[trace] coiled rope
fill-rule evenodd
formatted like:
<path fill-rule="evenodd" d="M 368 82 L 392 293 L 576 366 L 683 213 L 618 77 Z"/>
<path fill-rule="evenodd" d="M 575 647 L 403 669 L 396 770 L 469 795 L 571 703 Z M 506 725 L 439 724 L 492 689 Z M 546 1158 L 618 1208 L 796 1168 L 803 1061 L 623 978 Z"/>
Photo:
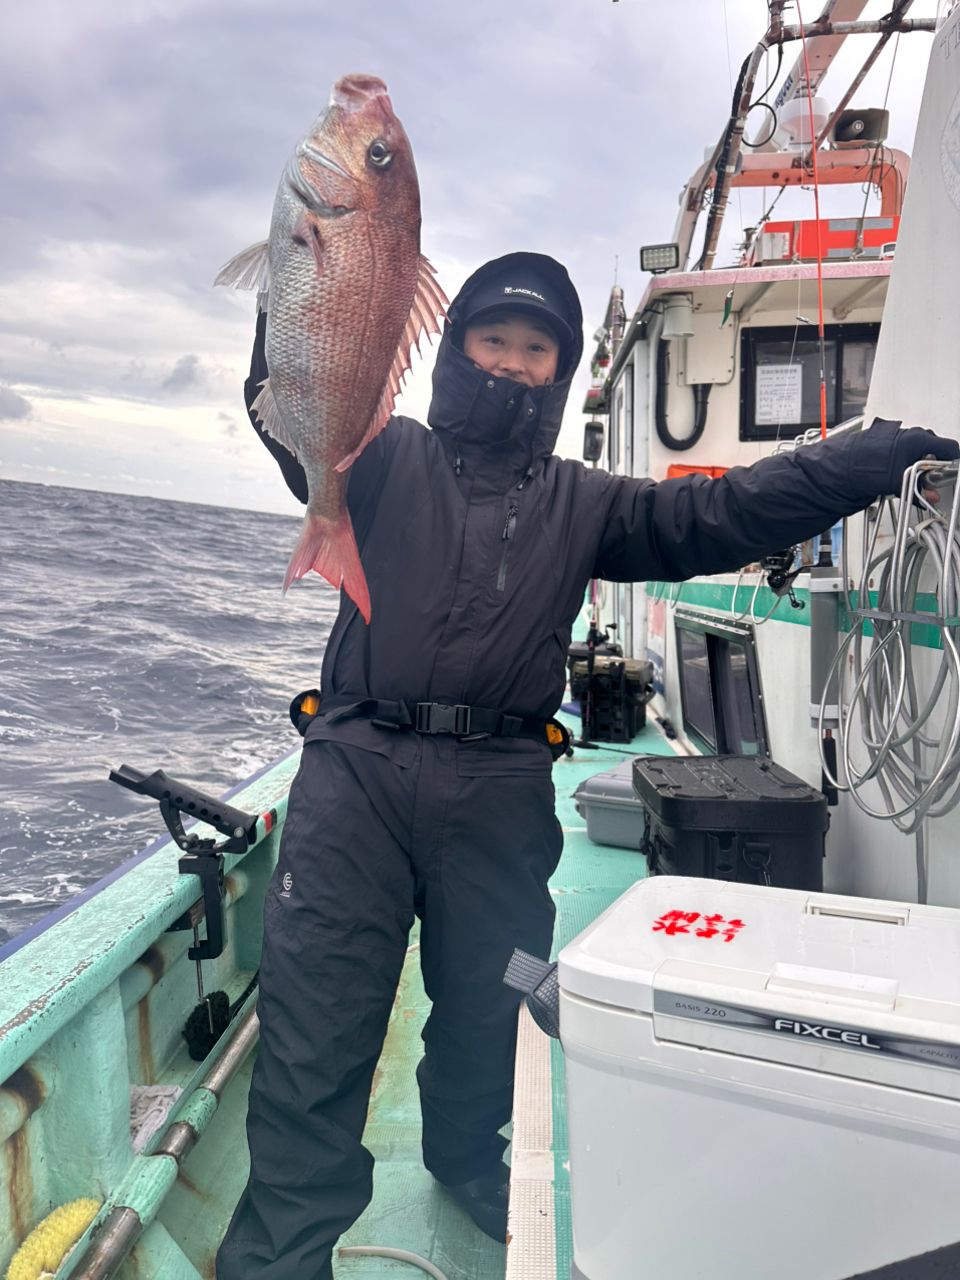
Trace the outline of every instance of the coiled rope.
<path fill-rule="evenodd" d="M 820 706 L 819 727 L 822 745 L 834 674 L 837 678 L 839 777 L 834 777 L 821 745 L 821 757 L 826 777 L 840 790 L 847 791 L 864 814 L 890 821 L 905 834 L 918 833 L 918 867 L 923 901 L 922 823 L 950 812 L 960 799 L 960 652 L 957 629 L 960 618 L 960 543 L 957 536 L 960 507 L 957 464 L 920 462 L 907 470 L 899 500 L 888 499 L 870 528 L 865 517 L 863 566 L 856 604 L 846 597 L 854 624 L 838 649 Z M 935 465 L 937 482 L 953 489 L 948 512 L 923 497 L 919 485 Z M 936 629 L 942 653 L 934 671 L 935 649 L 917 646 L 921 657 L 919 670 L 914 645 L 914 627 L 919 623 Z M 936 608 L 932 613 L 923 608 L 921 584 L 935 587 Z M 885 511 L 889 517 L 893 538 L 878 551 L 878 541 Z M 846 526 L 843 547 L 843 589 L 848 585 Z M 876 603 L 871 605 L 871 582 L 876 583 Z"/>

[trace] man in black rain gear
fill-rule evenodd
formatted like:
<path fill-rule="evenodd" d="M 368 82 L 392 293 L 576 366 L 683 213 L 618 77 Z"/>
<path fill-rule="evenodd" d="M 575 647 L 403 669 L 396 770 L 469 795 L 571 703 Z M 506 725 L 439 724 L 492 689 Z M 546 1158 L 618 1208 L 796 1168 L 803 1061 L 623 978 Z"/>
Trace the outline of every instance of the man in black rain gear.
<path fill-rule="evenodd" d="M 709 478 L 692 476 L 655 483 L 590 469 L 552 454 L 582 343 L 582 309 L 564 268 L 546 256 L 518 252 L 486 264 L 468 280 L 452 306 L 436 361 L 429 426 L 395 417 L 351 467 L 347 499 L 373 603 L 369 628 L 345 594 L 324 655 L 319 715 L 300 717 L 305 743 L 266 907 L 259 1007 L 261 1038 L 249 1105 L 250 1178 L 218 1256 L 219 1280 L 330 1280 L 332 1247 L 371 1198 L 373 1158 L 360 1143 L 371 1086 L 413 921 L 420 917 L 422 978 L 432 1004 L 419 1068 L 424 1164 L 489 1235 L 506 1237 L 507 1180 L 500 1129 L 511 1116 L 518 994 L 501 982 L 513 948 L 548 955 L 555 915 L 547 885 L 561 852 L 545 724 L 563 700 L 566 653 L 589 579 L 675 581 L 736 568 L 822 532 L 882 494 L 899 492 L 904 468 L 924 456 L 956 457 L 957 443 L 890 422 Z M 298 462 L 255 423 L 295 495 L 306 502 L 306 481 Z M 261 315 L 246 396 L 249 408 L 266 373 Z"/>

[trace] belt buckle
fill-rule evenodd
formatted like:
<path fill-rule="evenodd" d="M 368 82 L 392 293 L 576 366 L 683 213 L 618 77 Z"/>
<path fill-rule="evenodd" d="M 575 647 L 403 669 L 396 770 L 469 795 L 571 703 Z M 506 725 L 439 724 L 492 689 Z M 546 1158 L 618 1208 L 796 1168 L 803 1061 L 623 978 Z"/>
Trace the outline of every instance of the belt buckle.
<path fill-rule="evenodd" d="M 448 733 L 458 736 L 470 734 L 471 707 L 462 704 L 418 703 L 416 707 L 416 731 L 429 734 Z"/>

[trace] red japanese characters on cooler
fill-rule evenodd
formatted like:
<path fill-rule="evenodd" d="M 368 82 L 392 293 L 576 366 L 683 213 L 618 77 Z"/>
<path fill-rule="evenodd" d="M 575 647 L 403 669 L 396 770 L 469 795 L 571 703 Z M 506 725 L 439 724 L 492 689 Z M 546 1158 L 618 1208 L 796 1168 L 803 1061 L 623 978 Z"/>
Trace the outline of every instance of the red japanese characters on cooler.
<path fill-rule="evenodd" d="M 838 1280 L 842 1277 L 909 1274 L 881 1264 L 938 1249 L 958 1239 L 956 1184 L 960 1171 L 960 936 L 956 910 L 693 877 L 657 876 L 638 881 L 559 953 L 559 1034 L 564 1056 L 573 1242 L 572 1280 L 766 1280 Z"/>

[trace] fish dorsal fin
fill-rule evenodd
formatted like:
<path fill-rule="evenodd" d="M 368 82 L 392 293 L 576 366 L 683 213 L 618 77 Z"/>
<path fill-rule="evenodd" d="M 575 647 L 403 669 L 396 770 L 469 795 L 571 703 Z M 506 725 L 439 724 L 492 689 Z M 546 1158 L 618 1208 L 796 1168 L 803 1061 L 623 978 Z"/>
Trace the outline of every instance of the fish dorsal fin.
<path fill-rule="evenodd" d="M 418 278 L 413 303 L 402 334 L 399 346 L 390 369 L 374 415 L 359 445 L 336 466 L 337 471 L 342 472 L 348 469 L 367 445 L 384 429 L 391 415 L 404 378 L 411 368 L 411 354 L 414 346 L 421 355 L 420 340 L 425 333 L 428 338 L 440 333 L 438 318 L 445 317 L 448 300 L 435 278 L 435 270 L 426 258 L 421 256 L 419 262 Z"/>
<path fill-rule="evenodd" d="M 213 284 L 243 289 L 257 289 L 261 311 L 266 309 L 266 295 L 270 286 L 270 278 L 267 241 L 263 241 L 249 247 L 238 254 L 222 267 Z"/>
<path fill-rule="evenodd" d="M 265 431 L 287 449 L 300 461 L 299 454 L 290 437 L 281 417 L 268 377 L 260 385 L 260 391 L 250 407 L 256 412 Z"/>

